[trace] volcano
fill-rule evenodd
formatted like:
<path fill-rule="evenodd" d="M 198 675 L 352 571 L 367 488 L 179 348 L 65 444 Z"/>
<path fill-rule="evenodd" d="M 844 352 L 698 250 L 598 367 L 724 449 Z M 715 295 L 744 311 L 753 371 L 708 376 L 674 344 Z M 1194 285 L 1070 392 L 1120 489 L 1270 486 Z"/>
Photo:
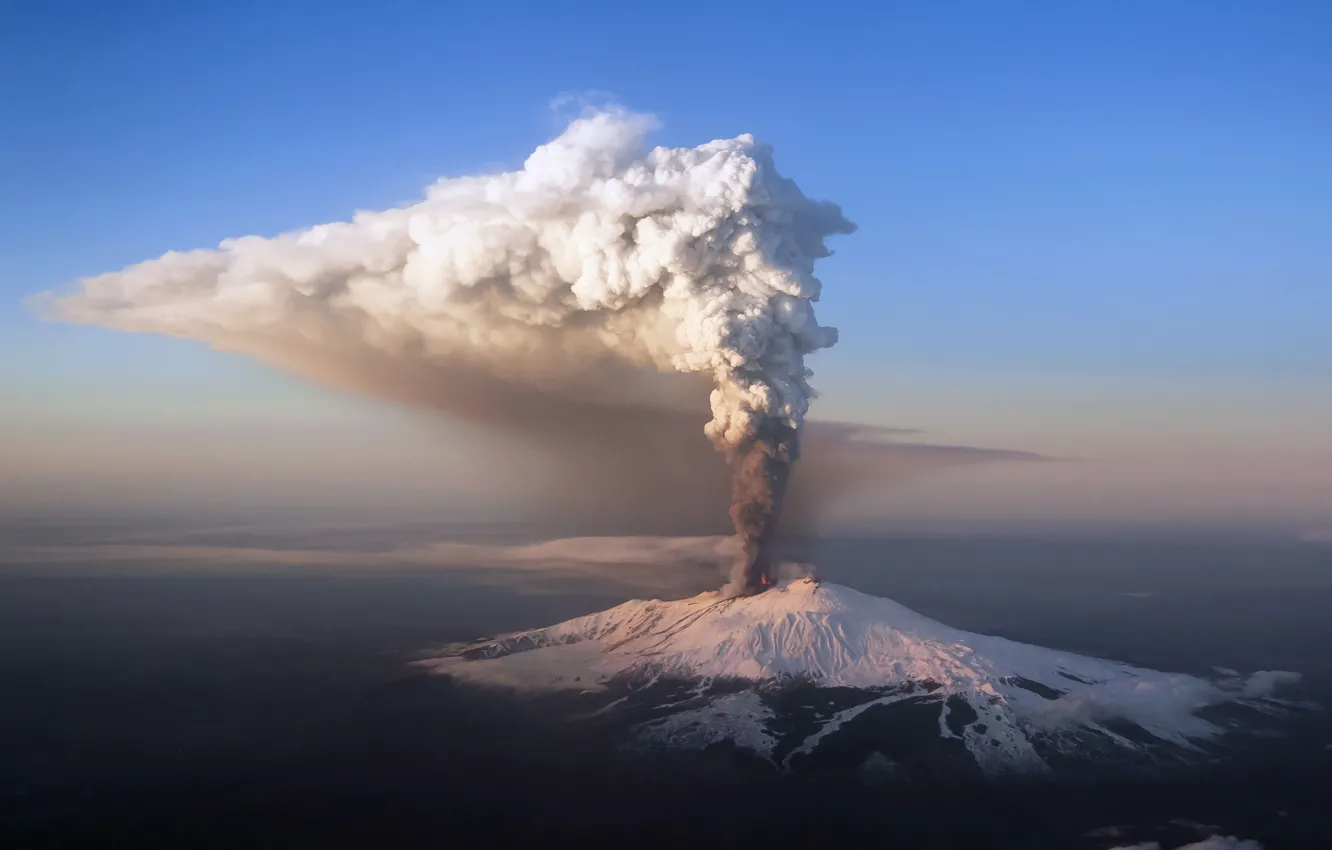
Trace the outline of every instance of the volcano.
<path fill-rule="evenodd" d="M 1079 756 L 1102 761 L 1109 755 L 1185 758 L 1206 753 L 1223 732 L 1241 727 L 1243 718 L 1271 717 L 1292 705 L 1274 696 L 1274 689 L 1299 679 L 1298 674 L 1264 670 L 1243 678 L 1232 670 L 1216 678 L 1157 671 L 960 630 L 923 616 L 891 600 L 806 577 L 784 582 L 755 595 L 730 597 L 714 592 L 676 601 L 638 600 L 552 626 L 447 648 L 421 663 L 435 672 L 480 685 L 533 692 L 561 692 L 600 701 L 595 716 L 624 715 L 638 743 L 700 749 L 724 743 L 788 769 L 825 748 L 845 750 L 849 741 L 867 741 L 864 757 L 880 754 L 884 728 L 911 729 L 912 745 L 960 754 L 981 772 L 1041 771 Z"/>

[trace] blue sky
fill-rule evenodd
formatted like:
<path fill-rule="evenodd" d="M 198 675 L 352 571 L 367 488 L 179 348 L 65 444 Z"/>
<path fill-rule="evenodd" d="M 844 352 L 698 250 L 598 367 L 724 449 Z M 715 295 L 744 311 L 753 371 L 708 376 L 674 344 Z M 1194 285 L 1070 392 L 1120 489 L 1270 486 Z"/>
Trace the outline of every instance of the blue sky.
<path fill-rule="evenodd" d="M 825 413 L 927 428 L 946 439 L 1068 453 L 1172 449 L 1190 430 L 1238 421 L 1248 450 L 1332 451 L 1320 435 L 1332 409 L 1332 6 L 1318 2 L 804 4 L 91 2 L 54 1 L 0 6 L 0 246 L 0 404 L 30 420 L 232 416 L 259 419 L 342 405 L 261 367 L 177 341 L 37 323 L 20 302 L 24 296 L 178 249 L 205 247 L 244 233 L 268 235 L 415 198 L 437 176 L 514 166 L 562 125 L 547 104 L 560 92 L 601 91 L 663 120 L 656 142 L 687 145 L 748 131 L 775 146 L 778 165 L 812 196 L 836 200 L 861 227 L 823 266 L 822 321 L 841 327 L 842 344 L 814 360 Z M 1118 412 L 1141 430 L 1117 442 L 1092 428 Z"/>

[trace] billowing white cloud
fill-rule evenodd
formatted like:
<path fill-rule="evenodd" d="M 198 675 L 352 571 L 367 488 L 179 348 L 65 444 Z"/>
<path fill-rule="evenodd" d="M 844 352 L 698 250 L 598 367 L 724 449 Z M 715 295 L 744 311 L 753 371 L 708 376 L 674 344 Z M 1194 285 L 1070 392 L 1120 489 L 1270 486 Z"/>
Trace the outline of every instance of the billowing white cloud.
<path fill-rule="evenodd" d="M 215 249 L 174 253 L 82 281 L 78 291 L 44 299 L 53 315 L 66 320 L 189 338 L 270 361 L 320 380 L 434 407 L 558 442 L 570 433 L 634 428 L 619 411 L 673 409 L 701 381 L 710 387 L 710 419 L 693 425 L 727 455 L 734 473 L 732 516 L 749 554 L 740 576 L 756 561 L 775 523 L 812 395 L 804 356 L 836 342 L 836 330 L 819 324 L 812 309 L 821 289 L 813 263 L 828 254 L 825 239 L 855 230 L 836 205 L 812 201 L 775 170 L 771 149 L 746 135 L 689 148 L 645 148 L 655 118 L 608 107 L 577 119 L 515 171 L 440 180 L 419 203 L 270 238 L 248 236 L 225 240 Z M 649 434 L 637 435 L 641 456 L 654 453 Z"/>

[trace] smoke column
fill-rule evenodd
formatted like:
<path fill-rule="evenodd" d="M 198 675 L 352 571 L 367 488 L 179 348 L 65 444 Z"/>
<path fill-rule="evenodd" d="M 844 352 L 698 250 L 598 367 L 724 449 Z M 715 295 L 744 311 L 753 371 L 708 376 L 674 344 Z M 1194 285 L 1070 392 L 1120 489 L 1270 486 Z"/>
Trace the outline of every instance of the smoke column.
<path fill-rule="evenodd" d="M 702 429 L 733 469 L 731 517 L 745 545 L 730 588 L 752 593 L 772 578 L 767 556 L 812 394 L 804 355 L 836 343 L 836 329 L 819 326 L 812 307 L 821 292 L 813 263 L 828 254 L 825 239 L 855 230 L 836 205 L 811 200 L 775 170 L 770 149 L 746 135 L 689 148 L 644 148 L 655 119 L 616 108 L 585 114 L 513 172 L 441 179 L 419 203 L 270 238 L 251 236 L 226 240 L 217 249 L 170 253 L 120 271 L 84 279 L 73 293 L 44 296 L 49 313 L 66 320 L 189 338 L 263 359 L 324 382 L 433 408 L 531 436 L 603 428 L 673 410 L 696 375 L 711 382 L 711 417 Z M 636 448 L 640 458 L 659 450 L 646 441 Z"/>

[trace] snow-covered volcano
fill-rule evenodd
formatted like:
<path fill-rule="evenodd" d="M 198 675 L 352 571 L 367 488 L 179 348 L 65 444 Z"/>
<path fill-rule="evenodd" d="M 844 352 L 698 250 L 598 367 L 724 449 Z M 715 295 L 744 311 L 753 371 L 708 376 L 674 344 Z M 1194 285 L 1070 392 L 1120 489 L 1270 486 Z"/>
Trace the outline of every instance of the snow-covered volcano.
<path fill-rule="evenodd" d="M 983 769 L 1044 768 L 1049 753 L 1104 748 L 1145 751 L 1166 747 L 1188 752 L 1224 730 L 1198 712 L 1228 703 L 1269 712 L 1282 704 L 1271 696 L 1275 686 L 1298 679 L 1298 674 L 1264 671 L 1243 679 L 1236 674 L 1214 680 L 1156 671 L 959 630 L 924 617 L 893 601 L 813 579 L 797 579 L 755 596 L 727 598 L 715 592 L 677 601 L 635 601 L 546 628 L 452 648 L 422 664 L 465 681 L 521 689 L 603 692 L 616 697 L 601 712 L 656 699 L 655 711 L 635 726 L 640 738 L 667 744 L 703 746 L 725 740 L 784 764 L 819 747 L 877 705 L 910 704 L 937 712 L 937 735 L 963 745 Z M 800 685 L 835 691 L 838 699 L 806 699 L 799 729 L 783 721 L 781 692 Z M 663 698 L 659 685 L 665 681 L 685 685 Z"/>

